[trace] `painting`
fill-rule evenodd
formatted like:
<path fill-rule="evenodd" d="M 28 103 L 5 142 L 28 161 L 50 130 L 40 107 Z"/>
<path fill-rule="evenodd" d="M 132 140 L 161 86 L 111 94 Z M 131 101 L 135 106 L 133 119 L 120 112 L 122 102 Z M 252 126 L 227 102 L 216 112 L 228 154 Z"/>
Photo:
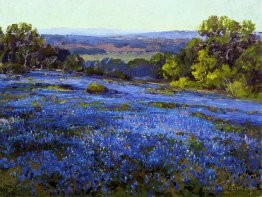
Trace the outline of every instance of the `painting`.
<path fill-rule="evenodd" d="M 120 197 L 220 197 L 257 197 L 261 195 L 261 172 L 262 90 L 262 0 L 84 0 L 0 0 L 0 196 L 6 197 L 27 196 L 97 196 Z"/>

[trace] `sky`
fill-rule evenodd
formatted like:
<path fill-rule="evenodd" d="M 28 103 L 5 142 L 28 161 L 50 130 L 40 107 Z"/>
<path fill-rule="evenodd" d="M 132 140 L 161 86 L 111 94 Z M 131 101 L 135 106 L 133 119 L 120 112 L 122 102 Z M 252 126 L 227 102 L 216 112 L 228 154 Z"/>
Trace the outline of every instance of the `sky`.
<path fill-rule="evenodd" d="M 262 0 L 0 0 L 0 25 L 4 28 L 11 24 L 21 22 L 26 22 L 30 23 L 35 27 L 39 29 L 56 28 L 96 28 L 115 29 L 135 31 L 157 31 L 180 30 L 196 30 L 202 21 L 206 19 L 211 15 L 216 15 L 221 16 L 225 15 L 238 21 L 246 19 L 251 20 L 256 24 L 256 31 L 262 31 Z"/>

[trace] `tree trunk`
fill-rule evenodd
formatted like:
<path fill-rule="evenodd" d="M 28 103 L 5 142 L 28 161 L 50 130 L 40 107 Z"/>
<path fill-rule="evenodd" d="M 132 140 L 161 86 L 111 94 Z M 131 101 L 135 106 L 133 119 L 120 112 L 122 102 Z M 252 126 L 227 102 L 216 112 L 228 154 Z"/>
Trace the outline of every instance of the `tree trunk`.
<path fill-rule="evenodd" d="M 23 66 L 25 70 L 29 69 L 27 67 L 27 63 L 28 63 L 27 59 L 29 55 L 29 52 L 26 52 L 25 56 L 24 54 L 24 62 Z"/>

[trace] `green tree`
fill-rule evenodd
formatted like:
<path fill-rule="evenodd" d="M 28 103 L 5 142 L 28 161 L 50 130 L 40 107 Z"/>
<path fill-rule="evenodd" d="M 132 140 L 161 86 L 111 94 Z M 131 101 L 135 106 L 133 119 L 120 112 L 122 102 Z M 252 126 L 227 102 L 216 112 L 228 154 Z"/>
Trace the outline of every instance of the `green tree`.
<path fill-rule="evenodd" d="M 208 19 L 203 21 L 198 32 L 201 36 L 205 37 L 205 43 L 208 48 L 209 55 L 214 56 L 218 61 L 218 66 L 223 64 L 227 64 L 232 67 L 243 51 L 256 42 L 257 38 L 253 33 L 255 29 L 255 25 L 250 21 L 245 20 L 241 23 L 238 22 L 225 16 L 220 17 L 214 16 L 210 16 Z"/>
<path fill-rule="evenodd" d="M 260 42 L 250 47 L 242 53 L 238 60 L 236 61 L 235 66 L 237 70 L 238 68 L 238 72 L 246 83 L 246 85 L 253 91 L 251 92 L 257 93 L 262 92 L 262 43 Z"/>
<path fill-rule="evenodd" d="M 0 62 L 2 62 L 2 60 L 3 56 L 2 58 L 4 51 L 4 41 L 3 43 L 4 39 L 4 34 L 1 27 L 0 28 Z"/>
<path fill-rule="evenodd" d="M 147 65 L 151 65 L 150 61 L 147 60 L 143 58 L 137 58 L 135 59 L 134 59 L 128 62 L 128 64 L 130 67 L 135 66 Z"/>
<path fill-rule="evenodd" d="M 206 83 L 206 81 L 208 73 L 213 72 L 214 69 L 217 63 L 217 59 L 209 55 L 207 50 L 200 50 L 198 53 L 198 57 L 195 64 L 193 65 L 192 66 L 192 74 L 195 78 L 197 80 L 203 83 Z"/>
<path fill-rule="evenodd" d="M 193 65 L 193 64 L 196 59 L 198 55 L 198 51 L 202 49 L 203 49 L 203 43 L 201 39 L 199 38 L 194 38 L 188 42 L 185 48 L 180 51 L 179 55 L 180 61 L 186 68 L 190 70 L 191 65 Z"/>
<path fill-rule="evenodd" d="M 66 71 L 82 71 L 83 69 L 83 65 L 84 61 L 83 58 L 78 55 L 74 54 L 72 54 L 68 56 L 67 57 L 63 65 L 63 70 Z"/>
<path fill-rule="evenodd" d="M 181 77 L 182 77 L 184 72 L 184 68 L 182 64 L 180 64 L 179 56 L 177 54 L 173 56 L 166 59 L 166 63 L 162 66 L 163 74 L 164 78 L 168 80 L 177 80 Z"/>
<path fill-rule="evenodd" d="M 42 37 L 37 33 L 36 29 L 32 29 L 32 25 L 25 23 L 21 23 L 19 24 L 13 24 L 7 27 L 6 34 L 5 32 L 4 39 L 5 54 L 4 56 L 3 63 L 7 63 L 11 66 L 10 67 L 14 66 L 18 68 L 19 67 L 18 71 L 27 71 L 31 69 L 34 65 L 35 61 L 33 61 L 37 56 L 39 52 L 39 50 L 43 45 L 44 42 Z"/>
<path fill-rule="evenodd" d="M 156 69 L 158 79 L 159 78 L 163 78 L 163 72 L 162 68 L 163 66 L 166 62 L 166 56 L 168 56 L 162 53 L 157 53 L 155 54 L 151 57 L 150 62 Z"/>
<path fill-rule="evenodd" d="M 214 87 L 218 89 L 224 90 L 228 90 L 229 93 L 234 94 L 232 87 L 232 85 L 235 79 L 238 75 L 237 74 L 237 69 L 235 68 L 230 69 L 229 65 L 225 64 L 218 68 L 213 71 L 214 72 L 209 72 L 207 75 L 207 80 L 206 82 L 209 87 Z"/>

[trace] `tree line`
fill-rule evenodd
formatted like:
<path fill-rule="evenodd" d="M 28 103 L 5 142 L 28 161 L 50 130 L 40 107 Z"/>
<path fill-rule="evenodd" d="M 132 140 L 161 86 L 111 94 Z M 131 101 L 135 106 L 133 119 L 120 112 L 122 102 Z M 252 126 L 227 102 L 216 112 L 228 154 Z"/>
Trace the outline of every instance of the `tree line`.
<path fill-rule="evenodd" d="M 20 74 L 29 71 L 33 69 L 61 69 L 66 70 L 77 67 L 80 67 L 84 60 L 78 55 L 70 54 L 70 50 L 57 47 L 55 47 L 45 43 L 43 38 L 39 34 L 36 29 L 32 29 L 32 25 L 25 23 L 21 23 L 9 25 L 4 33 L 0 26 L 0 73 Z"/>
<path fill-rule="evenodd" d="M 251 97 L 259 99 L 262 99 L 262 43 L 258 35 L 254 34 L 255 26 L 251 21 L 246 20 L 241 23 L 229 18 L 225 16 L 220 17 L 214 16 L 210 16 L 208 19 L 203 21 L 198 31 L 200 38 L 195 38 L 188 42 L 185 48 L 184 48 L 177 54 L 156 54 L 151 60 L 156 65 L 160 65 L 163 67 L 160 71 L 163 77 L 172 83 L 169 83 L 175 88 L 186 88 L 216 90 L 222 91 L 240 97 Z"/>
<path fill-rule="evenodd" d="M 163 78 L 168 81 L 172 87 L 182 89 L 205 89 L 222 91 L 238 97 L 249 97 L 262 99 L 262 42 L 258 35 L 254 34 L 255 26 L 252 21 L 246 20 L 242 22 L 238 22 L 225 16 L 220 17 L 211 15 L 208 19 L 203 21 L 198 30 L 199 38 L 195 38 L 189 41 L 185 47 L 180 52 L 175 54 L 167 53 L 166 54 L 158 53 L 153 56 L 149 62 L 145 60 L 146 64 L 151 64 L 156 72 L 157 78 Z M 60 69 L 66 71 L 84 71 L 84 60 L 77 54 L 70 54 L 70 50 L 52 46 L 45 43 L 43 38 L 38 33 L 30 24 L 24 23 L 9 25 L 4 33 L 0 26 L 0 73 L 22 73 L 27 72 L 33 69 Z M 140 65 L 143 59 L 130 61 L 128 64 L 134 65 L 138 64 Z"/>

